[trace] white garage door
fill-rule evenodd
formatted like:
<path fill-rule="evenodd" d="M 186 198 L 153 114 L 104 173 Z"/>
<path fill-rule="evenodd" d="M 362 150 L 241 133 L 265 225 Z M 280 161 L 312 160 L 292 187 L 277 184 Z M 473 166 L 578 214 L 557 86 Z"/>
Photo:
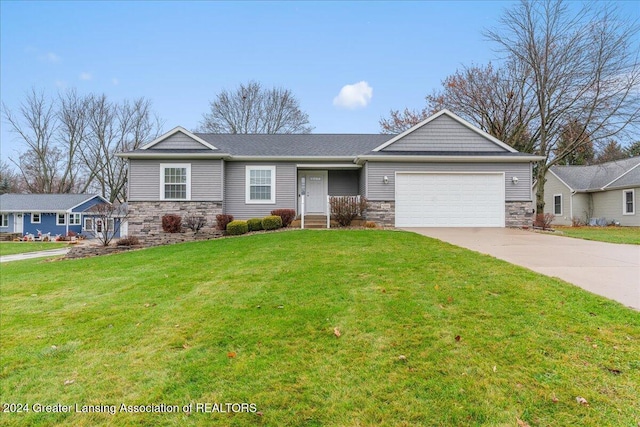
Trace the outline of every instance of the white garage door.
<path fill-rule="evenodd" d="M 505 219 L 505 179 L 503 173 L 396 173 L 396 227 L 504 227 Z"/>

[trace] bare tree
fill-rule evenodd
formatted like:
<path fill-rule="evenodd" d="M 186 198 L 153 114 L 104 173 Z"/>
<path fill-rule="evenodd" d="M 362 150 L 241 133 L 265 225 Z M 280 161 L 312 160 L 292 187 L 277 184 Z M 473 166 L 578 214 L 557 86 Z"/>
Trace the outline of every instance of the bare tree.
<path fill-rule="evenodd" d="M 2 161 L 0 164 L 0 194 L 11 193 L 20 193 L 24 191 L 24 182 L 20 174 L 15 171 L 11 165 L 6 162 Z"/>
<path fill-rule="evenodd" d="M 33 87 L 19 107 L 17 114 L 13 112 L 3 104 L 4 117 L 10 128 L 26 146 L 26 151 L 20 156 L 18 160 L 10 159 L 19 169 L 28 192 L 33 193 L 51 193 L 58 192 L 58 166 L 61 156 L 60 150 L 56 146 L 54 138 L 58 125 L 53 103 L 46 98 L 43 92 L 38 93 Z"/>
<path fill-rule="evenodd" d="M 200 130 L 205 132 L 243 134 L 283 134 L 310 133 L 313 129 L 309 124 L 309 115 L 301 111 L 299 103 L 290 90 L 280 88 L 264 89 L 259 82 L 251 81 L 247 84 L 242 84 L 233 91 L 223 90 L 216 95 L 216 99 L 210 103 L 210 111 L 203 115 L 203 119 L 200 124 Z"/>
<path fill-rule="evenodd" d="M 530 152 L 532 148 L 531 134 L 528 127 L 532 119 L 532 108 L 529 93 L 516 63 L 509 63 L 502 68 L 496 68 L 492 65 L 464 67 L 442 81 L 442 87 L 426 97 L 427 106 L 420 111 L 406 109 L 402 112 L 391 110 L 389 118 L 384 118 L 379 121 L 383 133 L 399 133 L 420 122 L 429 116 L 445 108 L 452 111 L 493 136 L 521 151 Z"/>
<path fill-rule="evenodd" d="M 600 164 L 617 160 L 620 160 L 628 157 L 627 153 L 623 147 L 619 143 L 614 140 L 610 140 L 603 148 L 598 155 L 595 160 L 595 164 Z"/>
<path fill-rule="evenodd" d="M 154 139 L 160 132 L 161 124 L 158 118 L 151 113 L 151 101 L 142 98 L 117 104 L 109 101 L 105 95 L 93 96 L 89 102 L 87 122 L 88 126 L 88 132 L 81 155 L 101 195 L 111 202 L 118 201 L 122 202 L 126 200 L 127 162 L 123 159 L 114 155 L 119 152 L 134 150 L 150 140 Z"/>
<path fill-rule="evenodd" d="M 66 193 L 71 192 L 85 193 L 91 183 L 92 176 L 87 171 L 81 155 L 87 131 L 87 112 L 90 102 L 90 98 L 78 95 L 77 90 L 73 89 L 58 95 L 58 109 L 57 114 L 59 125 L 56 137 L 59 143 L 61 154 L 64 158 L 60 175 L 60 192 Z"/>
<path fill-rule="evenodd" d="M 96 238 L 100 241 L 103 246 L 108 246 L 114 237 L 118 234 L 122 224 L 128 218 L 128 210 L 124 204 L 117 205 L 109 203 L 99 203 L 90 208 L 88 212 L 92 214 L 92 218 L 94 222 L 93 227 Z"/>
<path fill-rule="evenodd" d="M 634 41 L 639 26 L 618 15 L 613 7 L 590 3 L 577 13 L 572 13 L 564 2 L 553 0 L 538 2 L 523 0 L 518 5 L 506 11 L 501 20 L 502 28 L 489 31 L 486 34 L 510 60 L 515 62 L 525 72 L 522 76 L 533 98 L 534 118 L 531 127 L 534 152 L 547 158 L 536 170 L 537 187 L 536 210 L 543 213 L 545 175 L 548 168 L 562 160 L 586 142 L 585 133 L 595 143 L 605 141 L 616 135 L 637 132 L 640 121 L 640 65 L 638 61 L 640 49 Z M 574 141 L 566 141 L 564 152 L 557 152 L 563 127 L 573 119 L 583 128 L 573 133 Z"/>

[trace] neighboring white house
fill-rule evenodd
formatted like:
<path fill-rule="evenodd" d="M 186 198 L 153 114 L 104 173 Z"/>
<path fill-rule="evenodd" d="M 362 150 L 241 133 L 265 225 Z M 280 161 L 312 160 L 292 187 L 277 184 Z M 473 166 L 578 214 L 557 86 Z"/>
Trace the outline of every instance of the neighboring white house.
<path fill-rule="evenodd" d="M 555 215 L 554 225 L 572 225 L 572 219 L 588 224 L 594 220 L 609 224 L 613 222 L 618 223 L 623 226 L 640 226 L 640 213 L 637 206 L 637 198 L 640 194 L 640 156 L 629 158 L 597 165 L 583 166 L 552 166 L 546 174 L 545 193 L 545 204 L 544 213 L 550 213 Z"/>

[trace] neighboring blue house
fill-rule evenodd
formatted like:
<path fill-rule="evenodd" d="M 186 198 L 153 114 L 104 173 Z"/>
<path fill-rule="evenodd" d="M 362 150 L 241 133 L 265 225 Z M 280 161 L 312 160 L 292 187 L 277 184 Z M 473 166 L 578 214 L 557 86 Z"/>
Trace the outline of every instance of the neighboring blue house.
<path fill-rule="evenodd" d="M 36 237 L 40 231 L 43 234 L 51 233 L 51 237 L 58 235 L 66 236 L 71 232 L 92 237 L 101 229 L 101 224 L 89 210 L 94 206 L 101 203 L 110 203 L 100 195 L 83 194 L 1 194 L 0 199 L 0 233 L 18 233 L 22 235 L 32 234 Z M 108 229 L 113 230 L 113 225 Z"/>

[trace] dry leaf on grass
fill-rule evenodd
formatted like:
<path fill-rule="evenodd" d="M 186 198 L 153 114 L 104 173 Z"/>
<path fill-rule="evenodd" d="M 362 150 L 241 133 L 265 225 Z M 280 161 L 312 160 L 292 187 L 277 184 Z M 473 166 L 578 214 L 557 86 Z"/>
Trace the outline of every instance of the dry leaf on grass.
<path fill-rule="evenodd" d="M 341 333 L 337 327 L 335 327 L 333 332 L 336 337 L 340 337 L 341 335 Z"/>
<path fill-rule="evenodd" d="M 577 402 L 578 403 L 582 405 L 588 406 L 589 405 L 588 402 L 585 398 L 579 396 L 575 398 Z"/>
<path fill-rule="evenodd" d="M 70 385 L 74 383 L 76 381 L 74 380 L 65 380 L 64 383 L 65 387 L 66 385 Z"/>
<path fill-rule="evenodd" d="M 236 352 L 231 351 L 233 352 L 228 352 L 227 355 L 228 358 L 235 358 L 237 354 L 236 353 Z"/>
<path fill-rule="evenodd" d="M 530 425 L 526 422 L 518 418 L 517 419 L 517 425 L 520 427 L 530 427 Z"/>
<path fill-rule="evenodd" d="M 457 342 L 461 341 L 461 336 L 459 335 L 458 334 L 455 338 L 455 339 Z"/>

